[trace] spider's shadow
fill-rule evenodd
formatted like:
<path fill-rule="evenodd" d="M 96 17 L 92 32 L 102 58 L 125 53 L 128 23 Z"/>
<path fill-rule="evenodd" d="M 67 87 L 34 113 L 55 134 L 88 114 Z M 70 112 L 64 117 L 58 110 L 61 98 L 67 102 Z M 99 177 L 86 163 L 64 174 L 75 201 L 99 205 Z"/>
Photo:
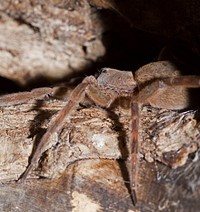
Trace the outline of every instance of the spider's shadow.
<path fill-rule="evenodd" d="M 42 109 L 42 107 L 44 104 L 44 100 L 37 100 L 35 106 L 30 110 L 33 111 L 33 110 L 37 111 L 37 114 L 32 121 L 30 121 L 29 131 L 30 133 L 28 137 L 33 139 L 33 146 L 31 154 L 28 159 L 29 163 L 29 165 L 34 154 L 41 139 L 45 133 L 46 131 L 42 126 L 46 120 L 50 119 L 53 115 L 54 113 L 51 111 L 46 111 Z"/>
<path fill-rule="evenodd" d="M 29 160 L 29 165 L 35 152 L 40 141 L 45 133 L 47 129 L 45 129 L 41 126 L 45 123 L 46 120 L 50 120 L 51 118 L 57 111 L 51 110 L 46 110 L 41 107 L 43 107 L 46 100 L 55 99 L 65 99 L 64 97 L 66 93 L 66 87 L 64 90 L 64 87 L 61 87 L 56 90 L 56 92 L 51 96 L 47 95 L 43 100 L 36 100 L 36 102 L 34 106 L 29 110 L 32 111 L 37 111 L 37 115 L 34 118 L 30 123 L 29 130 L 30 134 L 29 134 L 28 138 L 34 138 L 32 151 L 30 156 L 28 160 Z M 40 157 L 40 161 L 44 160 L 42 158 L 43 154 L 44 156 L 45 151 L 44 151 L 42 156 Z M 40 167 L 40 162 L 39 165 Z"/>
<path fill-rule="evenodd" d="M 129 152 L 128 147 L 129 143 L 128 145 L 129 139 L 128 141 L 129 136 L 126 131 L 124 127 L 124 124 L 120 122 L 119 117 L 112 109 L 112 107 L 106 110 L 109 118 L 114 121 L 114 126 L 115 126 L 113 130 L 117 132 L 118 134 L 118 146 L 121 153 L 122 157 L 121 159 L 117 159 L 118 164 L 121 171 L 122 177 L 124 181 L 124 183 L 131 197 L 131 193 L 132 191 L 131 189 L 129 172 L 127 167 L 128 163 Z M 117 105 L 113 106 L 116 107 L 116 106 Z"/>

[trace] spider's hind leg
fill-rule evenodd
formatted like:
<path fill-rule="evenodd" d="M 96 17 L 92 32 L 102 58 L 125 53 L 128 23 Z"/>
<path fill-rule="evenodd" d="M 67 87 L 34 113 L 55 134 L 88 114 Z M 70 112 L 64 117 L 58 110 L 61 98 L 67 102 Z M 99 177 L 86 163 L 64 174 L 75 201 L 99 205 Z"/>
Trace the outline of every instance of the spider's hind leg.
<path fill-rule="evenodd" d="M 139 107 L 138 103 L 134 100 L 132 100 L 131 105 L 131 132 L 129 138 L 129 152 L 130 156 L 129 167 L 130 165 L 129 171 L 130 179 L 131 193 L 131 197 L 134 204 L 135 206 L 137 202 L 137 193 L 136 195 L 137 188 L 136 190 L 137 184 L 137 163 L 138 145 L 139 147 L 138 141 L 138 137 L 139 119 Z"/>

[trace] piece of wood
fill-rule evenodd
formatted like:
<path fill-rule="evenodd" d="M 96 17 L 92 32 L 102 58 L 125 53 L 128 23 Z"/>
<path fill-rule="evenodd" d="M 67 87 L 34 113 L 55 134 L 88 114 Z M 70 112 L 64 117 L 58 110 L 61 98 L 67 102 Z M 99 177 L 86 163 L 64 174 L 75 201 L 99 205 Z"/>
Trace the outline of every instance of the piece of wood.
<path fill-rule="evenodd" d="M 101 38 L 104 28 L 97 14 L 91 7 L 86 0 L 70 1 L 39 1 L 35 0 L 31 1 L 9 1 L 0 2 L 0 11 L 1 17 L 0 32 L 0 75 L 11 80 L 16 82 L 22 86 L 26 86 L 30 84 L 43 84 L 69 77 L 89 68 L 97 59 L 105 54 L 105 48 Z"/>
<path fill-rule="evenodd" d="M 192 208 L 194 212 L 199 206 L 199 162 L 198 155 L 200 127 L 194 116 L 195 111 L 182 112 L 156 109 L 149 106 L 143 106 L 140 121 L 140 151 L 139 155 L 140 161 L 138 165 L 139 172 L 137 177 L 138 181 L 137 193 L 139 202 L 135 208 L 130 200 L 129 179 L 126 165 L 128 157 L 127 145 L 129 130 L 130 111 L 128 107 L 129 100 L 121 99 L 110 109 L 106 110 L 93 105 L 89 101 L 84 101 L 83 106 L 79 106 L 70 118 L 66 120 L 66 124 L 60 133 L 52 135 L 51 143 L 43 154 L 39 162 L 29 176 L 25 184 L 15 182 L 25 169 L 28 163 L 28 158 L 32 155 L 33 147 L 37 145 L 49 122 L 64 105 L 65 101 L 57 99 L 55 93 L 59 93 L 59 86 L 54 89 L 46 89 L 46 94 L 43 100 L 40 94 L 44 95 L 44 89 L 40 92 L 25 93 L 31 97 L 25 102 L 2 105 L 0 120 L 1 125 L 0 150 L 0 164 L 1 170 L 0 179 L 2 183 L 0 187 L 0 205 L 1 209 L 25 211 L 42 211 L 46 210 L 57 211 L 80 211 L 141 211 L 155 211 L 160 210 L 167 211 L 171 210 L 188 211 Z M 70 94 L 72 88 L 70 86 L 66 93 L 66 102 Z M 22 93 L 12 95 L 22 95 Z M 193 153 L 193 158 L 189 157 Z"/>

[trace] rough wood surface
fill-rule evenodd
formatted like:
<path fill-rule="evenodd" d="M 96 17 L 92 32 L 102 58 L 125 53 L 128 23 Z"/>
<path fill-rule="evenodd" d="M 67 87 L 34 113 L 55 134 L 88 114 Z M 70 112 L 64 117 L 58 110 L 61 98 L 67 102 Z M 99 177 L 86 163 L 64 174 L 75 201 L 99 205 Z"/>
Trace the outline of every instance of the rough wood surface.
<path fill-rule="evenodd" d="M 103 31 L 103 27 L 97 13 L 94 12 L 86 0 L 72 1 L 67 1 L 62 4 L 57 4 L 60 2 L 52 1 L 8 1 L 0 2 L 0 16 L 1 14 L 0 35 L 0 75 L 16 82 L 22 85 L 26 85 L 33 81 L 52 80 L 56 80 L 71 76 L 86 69 L 100 57 L 105 54 L 105 48 L 102 42 L 101 37 Z"/>
<path fill-rule="evenodd" d="M 128 107 L 128 100 L 120 100 L 114 104 L 112 108 L 107 110 L 98 107 L 87 101 L 83 102 L 66 122 L 65 126 L 60 133 L 52 135 L 52 140 L 25 184 L 15 182 L 25 169 L 34 147 L 39 141 L 50 121 L 64 104 L 71 92 L 71 88 L 67 89 L 65 101 L 57 99 L 55 94 L 63 92 L 63 88 L 56 87 L 52 89 L 42 89 L 43 95 L 39 92 L 26 93 L 31 98 L 22 104 L 11 103 L 1 107 L 1 114 L 0 119 L 1 127 L 0 150 L 1 154 L 0 161 L 1 172 L 0 201 L 1 209 L 16 211 L 67 211 L 122 211 L 177 211 L 197 211 L 200 192 L 199 183 L 199 166 L 198 151 L 200 143 L 200 126 L 195 117 L 195 111 L 180 112 L 156 109 L 146 105 L 142 108 L 140 120 L 140 145 L 138 183 L 138 188 L 137 192 L 139 201 L 135 208 L 132 204 L 129 192 L 129 180 L 126 166 L 128 156 L 127 145 L 129 129 L 130 111 Z M 12 95 L 21 95 L 22 93 Z"/>

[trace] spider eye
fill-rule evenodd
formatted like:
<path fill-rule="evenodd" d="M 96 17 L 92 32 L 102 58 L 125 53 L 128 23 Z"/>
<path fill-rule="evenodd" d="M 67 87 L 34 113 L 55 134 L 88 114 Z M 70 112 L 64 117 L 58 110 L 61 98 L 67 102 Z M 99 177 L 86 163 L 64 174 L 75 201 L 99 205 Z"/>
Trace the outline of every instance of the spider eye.
<path fill-rule="evenodd" d="M 107 69 L 106 68 L 102 68 L 101 71 L 101 73 L 107 73 Z"/>

